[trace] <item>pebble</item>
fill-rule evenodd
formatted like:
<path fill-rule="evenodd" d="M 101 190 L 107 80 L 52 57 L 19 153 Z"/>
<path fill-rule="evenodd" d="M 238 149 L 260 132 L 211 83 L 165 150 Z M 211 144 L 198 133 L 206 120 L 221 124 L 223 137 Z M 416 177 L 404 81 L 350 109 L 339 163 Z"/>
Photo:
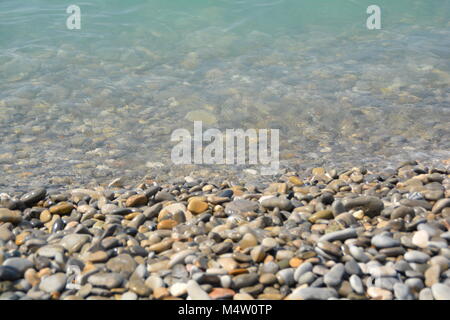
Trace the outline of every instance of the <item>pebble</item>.
<path fill-rule="evenodd" d="M 155 299 L 162 299 L 168 297 L 170 294 L 168 289 L 164 287 L 159 287 L 154 290 L 153 295 Z"/>
<path fill-rule="evenodd" d="M 254 299 L 250 294 L 246 293 L 238 293 L 234 295 L 233 300 L 254 300 Z"/>
<path fill-rule="evenodd" d="M 409 287 L 402 283 L 395 283 L 393 287 L 395 298 L 398 300 L 413 300 L 413 296 L 412 295 Z"/>
<path fill-rule="evenodd" d="M 128 291 L 129 292 L 124 293 L 121 297 L 121 300 L 127 300 L 131 301 L 134 300 L 138 300 L 138 297 L 136 293 Z"/>
<path fill-rule="evenodd" d="M 0 226 L 0 240 L 6 242 L 7 242 L 14 239 L 15 237 L 13 233 L 8 229 L 6 224 Z"/>
<path fill-rule="evenodd" d="M 297 288 L 286 298 L 289 300 L 327 300 L 333 298 L 337 298 L 338 294 L 335 289 L 329 288 Z"/>
<path fill-rule="evenodd" d="M 409 262 L 422 264 L 427 262 L 430 258 L 431 257 L 427 254 L 420 251 L 415 250 L 411 250 L 411 251 L 406 252 L 404 256 L 405 260 Z"/>
<path fill-rule="evenodd" d="M 284 210 L 288 211 L 292 210 L 293 206 L 290 200 L 285 198 L 268 196 L 270 197 L 265 198 L 261 198 L 260 201 L 261 205 L 265 208 L 272 210 L 275 208 L 279 208 L 280 210 Z"/>
<path fill-rule="evenodd" d="M 137 264 L 135 260 L 128 254 L 122 254 L 110 259 L 109 260 L 106 265 L 107 268 L 113 272 L 118 273 L 122 273 L 126 275 L 133 273 L 137 266 Z"/>
<path fill-rule="evenodd" d="M 276 283 L 278 281 L 276 276 L 274 274 L 270 273 L 265 273 L 261 275 L 259 279 L 259 283 L 266 285 L 272 285 Z"/>
<path fill-rule="evenodd" d="M 23 275 L 27 269 L 31 268 L 35 265 L 30 260 L 23 258 L 19 258 L 14 257 L 6 259 L 3 263 L 3 266 L 7 266 L 13 268 L 18 271 L 21 275 Z"/>
<path fill-rule="evenodd" d="M 116 288 L 121 286 L 125 279 L 124 276 L 118 273 L 111 273 L 99 272 L 101 273 L 96 273 L 92 275 L 88 278 L 88 282 L 94 286 L 97 287 L 105 288 L 110 289 Z"/>
<path fill-rule="evenodd" d="M 313 268 L 313 267 L 312 263 L 308 262 L 305 262 L 297 268 L 296 269 L 294 272 L 294 280 L 298 282 L 300 277 L 306 273 L 311 271 Z"/>
<path fill-rule="evenodd" d="M 344 241 L 348 239 L 355 238 L 357 237 L 357 233 L 355 229 L 353 228 L 350 228 L 346 229 L 329 233 L 326 234 L 321 237 L 320 237 L 319 241 L 324 241 L 333 242 L 338 240 L 340 241 Z"/>
<path fill-rule="evenodd" d="M 170 261 L 168 267 L 171 268 L 176 265 L 182 263 L 184 263 L 185 258 L 190 255 L 195 253 L 195 251 L 190 249 L 185 249 L 187 250 L 183 250 L 171 256 Z"/>
<path fill-rule="evenodd" d="M 419 294 L 419 300 L 434 300 L 434 297 L 431 289 L 429 288 L 425 288 L 421 290 Z"/>
<path fill-rule="evenodd" d="M 13 224 L 18 224 L 22 221 L 22 217 L 20 211 L 14 211 L 4 208 L 0 208 L 0 222 L 6 223 L 9 222 Z"/>
<path fill-rule="evenodd" d="M 270 250 L 271 249 L 276 248 L 278 245 L 277 241 L 273 238 L 264 238 L 261 243 L 263 246 Z"/>
<path fill-rule="evenodd" d="M 364 196 L 351 199 L 344 199 L 343 204 L 346 210 L 354 209 L 358 209 L 363 210 L 366 216 L 373 218 L 381 214 L 382 209 L 383 210 L 384 206 L 383 202 L 379 198 L 367 196 Z"/>
<path fill-rule="evenodd" d="M 432 293 L 435 300 L 450 300 L 450 286 L 445 285 L 440 283 L 435 283 L 431 288 Z"/>
<path fill-rule="evenodd" d="M 351 287 L 354 291 L 356 293 L 361 295 L 364 294 L 364 287 L 362 282 L 359 276 L 354 274 L 350 276 L 349 280 Z"/>
<path fill-rule="evenodd" d="M 134 293 L 135 293 L 140 296 L 147 297 L 149 296 L 152 290 L 148 287 L 147 287 L 144 282 L 141 278 L 133 277 L 135 278 L 131 277 L 128 283 L 128 288 Z"/>
<path fill-rule="evenodd" d="M 353 245 L 349 247 L 349 251 L 350 253 L 357 261 L 365 263 L 369 261 L 370 259 L 368 255 L 366 254 L 362 248 L 355 246 L 353 246 Z"/>
<path fill-rule="evenodd" d="M 49 293 L 58 292 L 60 292 L 65 288 L 67 279 L 65 274 L 63 273 L 56 273 L 56 274 L 45 277 L 41 280 L 39 287 L 42 291 Z"/>
<path fill-rule="evenodd" d="M 188 205 L 187 210 L 195 214 L 199 214 L 205 212 L 208 208 L 208 203 L 207 203 L 203 201 L 197 200 L 193 199 L 195 200 L 190 201 Z"/>
<path fill-rule="evenodd" d="M 144 194 L 137 194 L 139 195 L 134 195 L 130 197 L 126 200 L 126 206 L 129 207 L 138 207 L 143 206 L 147 204 L 148 200 L 147 196 Z"/>
<path fill-rule="evenodd" d="M 179 283 L 181 282 L 173 284 L 170 288 L 169 291 L 172 296 L 179 297 L 185 295 L 187 292 L 187 284 L 185 283 Z"/>
<path fill-rule="evenodd" d="M 298 284 L 300 286 L 305 284 L 310 285 L 315 281 L 316 281 L 318 277 L 317 276 L 316 274 L 310 271 L 307 272 L 303 274 L 296 280 Z"/>
<path fill-rule="evenodd" d="M 429 237 L 428 233 L 426 231 L 422 230 L 415 232 L 412 238 L 412 244 L 420 248 L 426 248 L 428 247 Z"/>
<path fill-rule="evenodd" d="M 398 274 L 393 266 L 375 266 L 373 267 L 369 268 L 369 272 L 372 277 L 394 277 Z"/>
<path fill-rule="evenodd" d="M 6 266 L 0 266 L 0 280 L 3 281 L 13 281 L 21 278 L 21 273 L 17 270 L 14 268 Z"/>
<path fill-rule="evenodd" d="M 236 293 L 233 290 L 225 288 L 215 288 L 209 293 L 209 297 L 214 300 L 223 300 L 232 298 Z"/>
<path fill-rule="evenodd" d="M 238 214 L 246 212 L 253 212 L 257 210 L 259 206 L 257 202 L 251 201 L 249 200 L 239 199 L 231 202 L 227 203 L 224 210 L 226 214 L 231 215 Z"/>
<path fill-rule="evenodd" d="M 84 244 L 88 242 L 91 238 L 89 235 L 79 234 L 71 234 L 64 236 L 59 243 L 69 252 L 69 254 L 76 252 L 78 252 Z"/>
<path fill-rule="evenodd" d="M 324 252 L 331 255 L 335 257 L 341 257 L 342 255 L 342 253 L 340 247 L 334 244 L 327 241 L 322 241 L 317 243 L 317 248 L 321 249 Z"/>
<path fill-rule="evenodd" d="M 162 220 L 162 221 L 158 223 L 157 228 L 159 230 L 170 230 L 174 228 L 178 223 L 177 221 L 170 219 L 165 219 L 167 220 Z"/>
<path fill-rule="evenodd" d="M 435 214 L 439 213 L 445 208 L 446 208 L 450 207 L 450 199 L 448 198 L 444 198 L 446 199 L 441 199 L 436 202 L 433 206 L 431 211 Z"/>
<path fill-rule="evenodd" d="M 51 207 L 50 208 L 49 210 L 52 215 L 66 215 L 72 212 L 73 208 L 74 208 L 73 204 L 66 202 L 61 202 Z"/>
<path fill-rule="evenodd" d="M 243 274 L 235 276 L 232 280 L 232 288 L 235 289 L 240 289 L 242 288 L 251 286 L 256 284 L 258 280 L 258 275 L 253 273 L 251 274 Z"/>
<path fill-rule="evenodd" d="M 154 275 L 150 275 L 145 281 L 145 285 L 154 291 L 156 289 L 164 286 L 164 282 L 161 277 Z"/>
<path fill-rule="evenodd" d="M 410 290 L 416 291 L 418 292 L 424 288 L 424 284 L 422 280 L 418 278 L 408 278 L 405 282 L 406 285 L 412 289 Z"/>
<path fill-rule="evenodd" d="M 424 275 L 425 277 L 425 285 L 428 287 L 432 287 L 434 284 L 439 283 L 441 271 L 441 269 L 440 265 L 432 265 L 426 270 Z"/>
<path fill-rule="evenodd" d="M 266 255 L 266 252 L 263 246 L 256 246 L 251 250 L 250 255 L 253 261 L 257 263 L 258 263 L 263 261 Z"/>
<path fill-rule="evenodd" d="M 310 216 L 310 217 L 308 220 L 312 223 L 316 223 L 317 220 L 324 219 L 331 219 L 333 218 L 333 214 L 331 210 L 322 210 L 320 211 L 319 211 Z"/>
<path fill-rule="evenodd" d="M 45 198 L 47 192 L 46 189 L 42 188 L 40 188 L 32 191 L 23 195 L 20 199 L 26 206 L 30 207 L 34 205 Z"/>
<path fill-rule="evenodd" d="M 197 282 L 193 280 L 189 280 L 186 285 L 187 294 L 191 300 L 211 300 L 211 297 L 201 288 Z"/>
<path fill-rule="evenodd" d="M 337 287 L 341 282 L 345 272 L 344 264 L 340 263 L 338 263 L 330 269 L 330 270 L 324 277 L 324 283 L 329 286 L 332 287 Z"/>
<path fill-rule="evenodd" d="M 345 272 L 350 275 L 361 275 L 362 273 L 361 269 L 357 262 L 353 259 L 351 259 L 345 263 Z"/>
<path fill-rule="evenodd" d="M 413 216 L 414 216 L 414 209 L 410 207 L 404 206 L 400 206 L 392 211 L 391 215 L 391 219 L 394 219 L 403 218 L 408 215 Z"/>
<path fill-rule="evenodd" d="M 212 251 L 219 255 L 228 252 L 232 249 L 233 245 L 231 242 L 224 242 L 212 246 Z"/>
<path fill-rule="evenodd" d="M 391 292 L 388 290 L 376 287 L 369 287 L 367 290 L 367 294 L 372 298 L 376 300 L 392 300 L 393 297 Z"/>
<path fill-rule="evenodd" d="M 400 243 L 399 241 L 394 239 L 389 236 L 385 235 L 375 235 L 371 240 L 371 244 L 375 246 L 377 249 L 381 249 L 386 248 L 396 247 L 400 245 Z"/>
<path fill-rule="evenodd" d="M 105 251 L 97 251 L 95 252 L 89 253 L 86 258 L 86 262 L 87 261 L 94 263 L 98 263 L 105 262 L 109 259 L 109 254 Z"/>
<path fill-rule="evenodd" d="M 295 283 L 294 274 L 294 269 L 292 268 L 286 268 L 288 269 L 284 269 L 277 272 L 276 277 L 280 285 L 284 285 L 291 286 Z"/>
<path fill-rule="evenodd" d="M 40 280 L 39 276 L 38 276 L 36 271 L 34 269 L 30 268 L 31 269 L 27 269 L 24 273 L 24 278 L 31 286 L 35 286 L 39 284 Z"/>
<path fill-rule="evenodd" d="M 244 251 L 244 249 L 256 246 L 258 243 L 258 241 L 256 237 L 251 233 L 246 233 L 244 235 L 239 243 L 239 245 Z"/>

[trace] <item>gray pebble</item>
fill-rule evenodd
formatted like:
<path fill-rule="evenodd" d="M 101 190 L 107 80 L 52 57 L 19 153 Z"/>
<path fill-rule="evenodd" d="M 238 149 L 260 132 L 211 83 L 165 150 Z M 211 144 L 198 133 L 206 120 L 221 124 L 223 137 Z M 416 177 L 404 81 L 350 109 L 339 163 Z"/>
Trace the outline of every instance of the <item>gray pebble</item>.
<path fill-rule="evenodd" d="M 343 241 L 352 238 L 356 238 L 357 234 L 356 229 L 352 228 L 349 228 L 342 230 L 328 233 L 322 236 L 319 240 L 320 241 L 325 241 L 332 242 L 338 240 Z"/>
<path fill-rule="evenodd" d="M 297 267 L 294 273 L 294 280 L 298 282 L 300 277 L 304 274 L 312 270 L 313 266 L 310 262 L 306 262 Z"/>
<path fill-rule="evenodd" d="M 377 235 L 372 238 L 371 243 L 378 249 L 395 247 L 400 245 L 400 243 L 399 241 L 394 239 L 389 236 L 385 235 Z"/>
<path fill-rule="evenodd" d="M 395 283 L 393 287 L 395 298 L 399 300 L 413 300 L 413 297 L 411 293 L 410 288 L 406 285 L 402 283 Z"/>
<path fill-rule="evenodd" d="M 289 296 L 290 299 L 314 300 L 327 300 L 331 298 L 338 298 L 338 295 L 335 289 L 329 288 L 298 288 L 293 291 Z"/>
<path fill-rule="evenodd" d="M 67 279 L 65 274 L 61 273 L 56 273 L 58 274 L 51 275 L 46 277 L 42 279 L 39 286 L 40 290 L 41 290 L 48 293 L 56 292 L 60 292 L 65 288 Z"/>
<path fill-rule="evenodd" d="M 361 295 L 364 294 L 364 287 L 362 282 L 359 276 L 358 276 L 354 274 L 350 276 L 349 281 L 352 288 L 354 292 Z"/>
<path fill-rule="evenodd" d="M 439 283 L 437 283 L 433 285 L 431 289 L 435 300 L 450 300 L 450 287 L 446 285 Z"/>
<path fill-rule="evenodd" d="M 26 270 L 32 267 L 33 267 L 34 264 L 29 260 L 24 258 L 10 258 L 4 261 L 3 266 L 8 266 L 16 269 L 22 276 Z"/>
<path fill-rule="evenodd" d="M 343 275 L 344 275 L 345 271 L 344 265 L 342 263 L 338 263 L 330 269 L 330 271 L 324 276 L 324 280 L 325 284 L 332 287 L 336 287 L 337 286 L 341 283 Z"/>
<path fill-rule="evenodd" d="M 412 251 L 408 251 L 404 256 L 405 260 L 411 263 L 417 263 L 422 264 L 427 262 L 430 258 L 430 256 L 425 253 L 419 251 L 413 250 Z"/>

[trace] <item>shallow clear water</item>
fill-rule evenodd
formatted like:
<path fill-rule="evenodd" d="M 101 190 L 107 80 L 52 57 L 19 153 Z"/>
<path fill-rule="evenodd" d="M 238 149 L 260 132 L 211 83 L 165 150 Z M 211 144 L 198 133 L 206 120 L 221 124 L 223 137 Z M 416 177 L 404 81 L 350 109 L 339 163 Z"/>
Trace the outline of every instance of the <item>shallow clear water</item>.
<path fill-rule="evenodd" d="M 177 175 L 206 167 L 174 167 L 169 159 L 171 150 L 170 133 L 177 128 L 192 130 L 193 113 L 215 128 L 280 128 L 280 153 L 283 166 L 297 168 L 319 165 L 337 166 L 356 165 L 392 165 L 404 159 L 418 159 L 439 163 L 450 158 L 450 0 L 420 1 L 403 0 L 389 1 L 219 0 L 211 1 L 99 0 L 74 3 L 81 7 L 81 30 L 67 30 L 67 5 L 49 0 L 14 1 L 2 0 L 0 6 L 0 175 L 0 188 L 25 188 L 34 184 L 59 184 L 107 181 L 119 176 L 134 177 L 161 174 Z M 382 12 L 382 30 L 366 29 L 367 7 L 372 4 L 380 5 Z M 241 166 L 216 166 L 207 168 L 221 174 L 241 173 Z"/>

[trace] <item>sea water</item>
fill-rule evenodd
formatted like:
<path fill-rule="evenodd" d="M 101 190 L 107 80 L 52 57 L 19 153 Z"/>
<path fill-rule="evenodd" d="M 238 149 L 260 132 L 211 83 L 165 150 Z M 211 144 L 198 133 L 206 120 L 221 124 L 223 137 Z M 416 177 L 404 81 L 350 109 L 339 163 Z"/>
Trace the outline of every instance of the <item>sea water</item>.
<path fill-rule="evenodd" d="M 191 131 L 193 120 L 200 120 L 207 126 L 220 129 L 231 128 L 280 129 L 280 159 L 285 167 L 368 165 L 393 165 L 399 161 L 413 159 L 442 163 L 450 158 L 450 0 L 320 0 L 88 0 L 67 2 L 47 0 L 1 0 L 0 8 L 0 187 L 25 187 L 31 184 L 63 184 L 94 180 L 107 181 L 120 176 L 140 177 L 159 171 L 173 175 L 189 173 L 192 167 L 178 169 L 170 162 L 171 133 L 180 127 Z M 223 166 L 214 169 L 224 173 L 242 170 Z M 375 5 L 379 10 L 377 17 L 368 8 Z M 380 25 L 369 28 L 375 17 Z"/>

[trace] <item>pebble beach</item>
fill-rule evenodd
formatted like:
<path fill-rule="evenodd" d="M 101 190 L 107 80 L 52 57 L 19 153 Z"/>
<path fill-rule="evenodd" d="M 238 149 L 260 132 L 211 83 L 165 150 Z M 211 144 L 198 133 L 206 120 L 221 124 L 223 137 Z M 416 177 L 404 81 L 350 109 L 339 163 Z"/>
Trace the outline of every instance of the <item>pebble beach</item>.
<path fill-rule="evenodd" d="M 108 185 L 93 188 L 57 189 L 47 190 L 42 188 L 19 194 L 0 194 L 0 299 L 123 300 L 157 300 L 161 299 L 214 300 L 311 300 L 347 299 L 396 300 L 450 300 L 450 170 L 448 165 L 434 166 L 408 161 L 393 169 L 373 171 L 358 167 L 341 170 L 319 167 L 301 172 L 286 172 L 271 182 L 251 183 L 223 180 L 219 183 L 190 176 L 167 182 L 146 179 L 135 185 L 125 185 L 117 178 Z"/>
<path fill-rule="evenodd" d="M 375 4 L 368 0 L 197 0 L 91 0 L 71 5 L 48 0 L 27 1 L 1 0 L 0 13 L 0 300 L 450 300 L 450 0 L 377 0 Z M 248 133 L 248 153 L 233 154 L 234 144 L 224 144 L 213 150 L 218 161 L 206 161 L 205 135 L 211 129 L 223 138 L 227 131 L 276 132 L 277 141 L 270 139 L 270 155 L 275 158 L 272 175 L 263 174 L 261 156 L 269 146 Z M 193 161 L 174 162 L 174 132 L 193 133 Z M 219 161 L 223 147 L 229 152 L 231 161 Z M 251 146 L 259 146 L 258 160 L 251 155 Z M 205 132 L 195 134 L 195 124 L 200 122 Z"/>

